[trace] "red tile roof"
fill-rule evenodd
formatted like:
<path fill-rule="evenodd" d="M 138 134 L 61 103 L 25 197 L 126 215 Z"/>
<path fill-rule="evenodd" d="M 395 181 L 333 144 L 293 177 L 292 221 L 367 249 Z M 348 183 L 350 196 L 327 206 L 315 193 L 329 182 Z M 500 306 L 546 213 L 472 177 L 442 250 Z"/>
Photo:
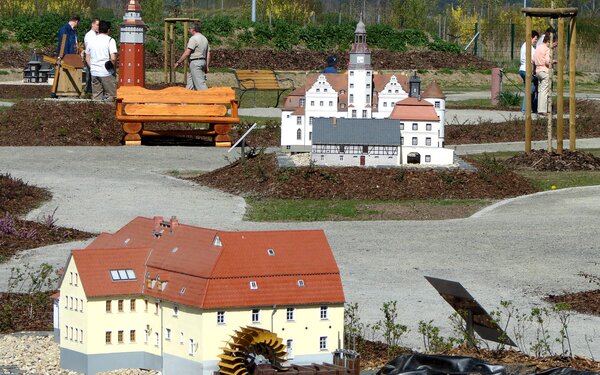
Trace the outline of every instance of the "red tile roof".
<path fill-rule="evenodd" d="M 124 248 L 112 249 L 95 249 L 91 251 L 87 249 L 81 250 L 73 250 L 71 254 L 78 270 L 81 283 L 87 297 L 95 297 L 115 295 L 138 295 L 142 292 L 142 288 L 144 277 L 144 264 L 150 252 L 149 248 Z M 124 281 L 112 281 L 110 270 L 125 270 L 132 269 L 135 273 L 136 279 Z"/>
<path fill-rule="evenodd" d="M 235 307 L 286 304 L 344 303 L 344 297 L 339 270 L 323 231 L 319 230 L 295 231 L 232 232 L 209 229 L 179 224 L 169 227 L 167 222 L 157 226 L 163 220 L 138 217 L 113 234 L 102 234 L 84 250 L 73 251 L 73 257 L 79 270 L 81 281 L 87 296 L 103 296 L 141 293 L 182 304 L 204 308 Z M 135 271 L 137 278 L 135 282 L 111 281 L 110 269 L 130 269 Z M 160 276 L 160 283 L 167 283 L 163 291 L 156 282 L 153 288 L 147 287 L 146 272 L 152 280 Z M 250 281 L 256 281 L 258 289 L 250 289 Z M 221 246 L 215 246 L 215 235 L 219 237 Z M 304 280 L 304 287 L 298 287 L 298 280 Z"/>
<path fill-rule="evenodd" d="M 409 97 L 396 103 L 389 118 L 397 120 L 430 121 L 439 121 L 439 117 L 436 112 L 434 106 L 430 103 L 424 100 L 418 100 L 417 98 Z"/>
<path fill-rule="evenodd" d="M 441 88 L 434 79 L 430 84 L 423 92 L 421 96 L 424 98 L 434 98 L 445 99 L 446 97 Z"/>

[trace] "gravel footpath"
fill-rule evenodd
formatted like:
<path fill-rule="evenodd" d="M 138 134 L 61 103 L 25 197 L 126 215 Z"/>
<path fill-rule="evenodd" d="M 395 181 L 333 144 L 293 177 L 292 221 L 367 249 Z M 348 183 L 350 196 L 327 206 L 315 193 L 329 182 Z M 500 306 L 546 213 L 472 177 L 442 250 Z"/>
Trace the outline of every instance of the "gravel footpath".
<path fill-rule="evenodd" d="M 19 333 L 21 334 L 0 335 L 0 374 L 27 374 L 38 375 L 42 374 L 49 375 L 76 375 L 81 373 L 65 370 L 60 368 L 59 346 L 53 339 L 51 333 Z M 149 375 L 160 374 L 156 371 L 149 371 L 134 369 L 122 369 L 97 374 L 134 375 Z"/>

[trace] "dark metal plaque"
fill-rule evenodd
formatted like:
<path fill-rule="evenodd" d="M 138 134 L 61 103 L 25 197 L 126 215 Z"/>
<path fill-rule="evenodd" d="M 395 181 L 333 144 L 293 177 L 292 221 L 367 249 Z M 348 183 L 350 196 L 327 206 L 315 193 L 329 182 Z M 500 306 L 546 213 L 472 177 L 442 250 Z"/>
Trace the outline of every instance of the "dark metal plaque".
<path fill-rule="evenodd" d="M 467 326 L 472 325 L 474 331 L 483 339 L 512 346 L 518 346 L 508 336 L 493 320 L 489 314 L 469 293 L 459 282 L 447 280 L 426 276 L 425 277 L 429 282 L 439 293 L 446 302 L 467 322 Z"/>

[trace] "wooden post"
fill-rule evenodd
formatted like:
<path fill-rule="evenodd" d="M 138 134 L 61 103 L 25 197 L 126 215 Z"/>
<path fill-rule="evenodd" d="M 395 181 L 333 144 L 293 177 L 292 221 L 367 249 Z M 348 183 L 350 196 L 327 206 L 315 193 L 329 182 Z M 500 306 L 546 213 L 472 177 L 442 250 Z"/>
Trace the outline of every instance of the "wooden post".
<path fill-rule="evenodd" d="M 557 153 L 562 155 L 563 149 L 563 126 L 564 118 L 563 120 L 564 102 L 563 92 L 564 86 L 564 61 L 565 57 L 564 44 L 564 18 L 559 16 L 558 23 L 558 58 L 557 81 L 557 128 L 556 132 L 557 142 Z"/>
<path fill-rule="evenodd" d="M 164 67 L 165 83 L 169 83 L 170 71 L 171 67 L 169 64 L 170 60 L 169 56 L 169 51 L 168 30 L 168 25 L 167 21 L 165 21 L 164 26 Z"/>
<path fill-rule="evenodd" d="M 184 51 L 185 51 L 187 47 L 188 37 L 188 21 L 184 21 L 184 30 L 183 47 Z M 183 79 L 184 85 L 187 85 L 187 79 L 188 61 L 184 61 Z"/>
<path fill-rule="evenodd" d="M 532 23 L 532 19 L 530 15 L 526 15 L 526 66 L 525 89 L 525 153 L 531 153 L 531 85 L 532 66 L 531 68 L 531 43 Z"/>
<path fill-rule="evenodd" d="M 58 84 L 60 76 L 61 68 L 61 61 L 64 56 L 64 52 L 66 41 L 67 35 L 63 34 L 62 38 L 59 52 L 59 56 L 57 56 L 57 62 L 55 66 L 55 74 L 53 83 L 51 89 L 51 95 L 52 99 L 57 97 L 56 93 L 58 88 Z"/>
<path fill-rule="evenodd" d="M 176 25 L 172 22 L 169 26 L 169 36 L 170 40 L 169 41 L 171 53 L 170 54 L 170 66 L 172 67 L 174 63 L 175 57 L 175 47 L 174 38 L 175 40 L 174 31 L 174 25 Z M 175 69 L 171 69 L 170 82 L 175 82 L 176 79 L 175 74 L 176 73 Z"/>
<path fill-rule="evenodd" d="M 550 153 L 552 152 L 552 122 L 553 118 L 552 114 L 553 110 L 552 101 L 552 92 L 553 74 L 554 70 L 553 66 L 554 56 L 554 50 L 553 46 L 554 40 L 554 33 L 550 33 L 549 50 L 549 57 L 550 61 L 549 74 L 547 79 L 549 80 L 549 92 L 547 96 L 547 104 L 548 108 L 547 119 L 547 152 Z"/>
<path fill-rule="evenodd" d="M 571 35 L 569 59 L 569 72 L 570 88 L 569 111 L 570 118 L 569 121 L 570 131 L 569 133 L 570 147 L 571 152 L 576 150 L 576 135 L 575 131 L 576 109 L 576 93 L 575 89 L 576 71 L 576 17 L 572 15 L 570 22 L 570 29 Z"/>

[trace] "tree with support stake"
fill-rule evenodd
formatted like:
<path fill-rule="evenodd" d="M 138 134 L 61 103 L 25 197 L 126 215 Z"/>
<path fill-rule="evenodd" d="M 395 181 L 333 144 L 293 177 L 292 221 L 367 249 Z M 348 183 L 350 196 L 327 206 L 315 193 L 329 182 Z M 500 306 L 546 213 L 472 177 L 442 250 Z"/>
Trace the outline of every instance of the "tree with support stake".
<path fill-rule="evenodd" d="M 570 85 L 569 96 L 569 145 L 571 152 L 576 149 L 575 121 L 576 119 L 575 87 L 576 61 L 576 22 L 577 8 L 525 8 L 521 11 L 526 15 L 526 35 L 531 35 L 533 17 L 549 18 L 558 20 L 558 28 L 559 42 L 558 47 L 557 94 L 557 129 L 556 133 L 557 143 L 557 153 L 562 155 L 563 149 L 563 87 L 564 73 L 563 69 L 565 62 L 564 46 L 565 42 L 563 37 L 564 29 L 564 18 L 570 19 L 569 29 L 570 33 L 569 50 L 569 81 Z M 525 152 L 529 154 L 531 151 L 531 124 L 532 120 L 531 113 L 531 81 L 526 79 L 525 100 Z M 548 121 L 548 152 L 552 151 L 552 124 L 551 105 Z M 531 42 L 529 38 L 526 39 L 526 61 L 531 61 Z M 532 72 L 530 64 L 527 64 L 526 75 L 530 76 Z M 548 79 L 552 79 L 552 73 Z"/>

